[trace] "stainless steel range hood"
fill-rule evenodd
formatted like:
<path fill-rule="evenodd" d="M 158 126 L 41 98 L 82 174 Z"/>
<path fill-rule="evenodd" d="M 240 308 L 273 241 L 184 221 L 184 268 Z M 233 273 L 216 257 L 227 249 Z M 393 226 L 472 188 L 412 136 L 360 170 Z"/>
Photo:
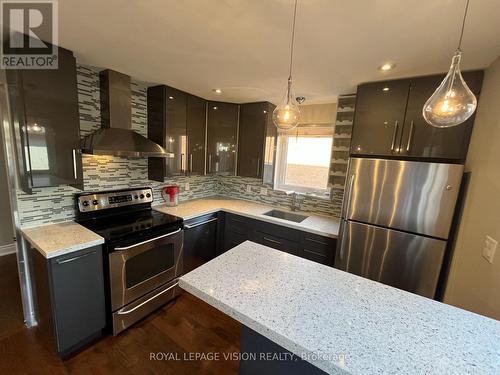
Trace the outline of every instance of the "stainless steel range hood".
<path fill-rule="evenodd" d="M 98 155 L 128 156 L 139 157 L 173 157 L 174 155 L 156 143 L 141 135 L 132 130 L 131 125 L 131 96 L 130 77 L 124 74 L 111 70 L 103 70 L 100 74 L 101 118 L 102 124 L 102 128 L 83 138 L 81 142 L 82 153 Z"/>

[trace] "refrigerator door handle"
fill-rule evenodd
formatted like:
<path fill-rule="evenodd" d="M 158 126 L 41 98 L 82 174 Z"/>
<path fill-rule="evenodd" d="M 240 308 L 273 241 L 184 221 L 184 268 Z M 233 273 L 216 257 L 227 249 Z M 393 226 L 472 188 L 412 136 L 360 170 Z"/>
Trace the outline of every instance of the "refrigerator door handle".
<path fill-rule="evenodd" d="M 346 203 L 345 215 L 345 219 L 349 219 L 351 210 L 352 196 L 355 178 L 356 178 L 356 174 L 354 173 L 350 176 L 348 192 Z"/>

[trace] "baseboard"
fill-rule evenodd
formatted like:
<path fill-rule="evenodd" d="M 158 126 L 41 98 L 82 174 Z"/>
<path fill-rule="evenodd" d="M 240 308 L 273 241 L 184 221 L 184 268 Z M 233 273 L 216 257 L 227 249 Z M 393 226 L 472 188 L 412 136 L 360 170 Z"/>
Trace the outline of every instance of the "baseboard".
<path fill-rule="evenodd" d="M 0 256 L 2 256 L 12 254 L 16 252 L 16 247 L 15 243 L 10 244 L 1 246 L 0 247 Z"/>

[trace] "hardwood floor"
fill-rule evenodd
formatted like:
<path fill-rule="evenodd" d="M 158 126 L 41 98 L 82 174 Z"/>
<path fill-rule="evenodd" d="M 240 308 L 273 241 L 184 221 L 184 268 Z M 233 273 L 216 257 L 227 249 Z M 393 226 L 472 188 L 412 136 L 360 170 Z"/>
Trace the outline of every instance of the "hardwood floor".
<path fill-rule="evenodd" d="M 238 374 L 239 364 L 238 360 L 224 360 L 223 353 L 238 353 L 241 327 L 239 323 L 189 294 L 185 293 L 172 302 L 116 337 L 106 337 L 69 359 L 62 361 L 37 338 L 36 329 L 23 329 L 15 331 L 0 340 L 0 374 L 45 374 L 49 375 L 70 374 L 204 374 Z M 221 360 L 189 360 L 188 356 L 198 352 L 204 354 L 219 353 Z M 150 360 L 151 353 L 163 353 L 178 357 L 178 360 Z"/>
<path fill-rule="evenodd" d="M 16 254 L 10 254 L 8 255 L 0 256 L 0 339 L 20 330 L 24 329 L 22 306 L 19 283 Z"/>

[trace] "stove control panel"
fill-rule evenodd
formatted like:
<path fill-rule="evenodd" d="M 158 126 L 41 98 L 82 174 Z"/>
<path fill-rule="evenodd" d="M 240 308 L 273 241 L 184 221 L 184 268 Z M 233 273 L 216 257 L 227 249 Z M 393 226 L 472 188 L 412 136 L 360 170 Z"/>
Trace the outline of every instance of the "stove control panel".
<path fill-rule="evenodd" d="M 79 195 L 77 198 L 77 204 L 80 212 L 87 212 L 120 207 L 153 202 L 153 193 L 151 188 L 140 188 L 136 189 L 131 189 L 93 193 Z"/>

